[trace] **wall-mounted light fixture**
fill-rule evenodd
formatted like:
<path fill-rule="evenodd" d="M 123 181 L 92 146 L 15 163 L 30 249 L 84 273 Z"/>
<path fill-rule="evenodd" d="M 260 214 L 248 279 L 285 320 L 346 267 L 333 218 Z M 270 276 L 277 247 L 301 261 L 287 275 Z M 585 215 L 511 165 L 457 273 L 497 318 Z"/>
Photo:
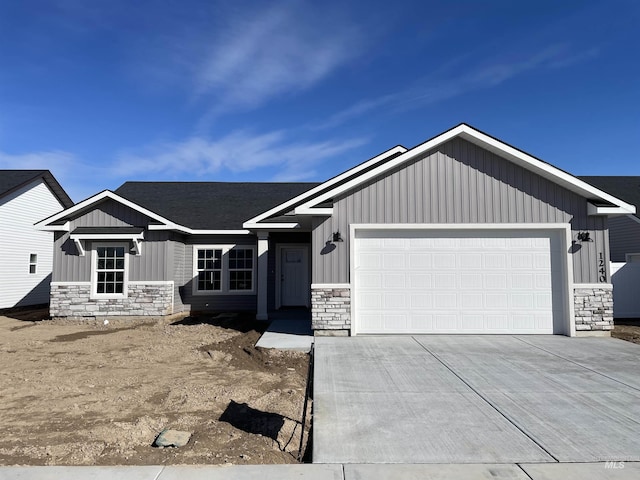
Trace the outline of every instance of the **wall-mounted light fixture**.
<path fill-rule="evenodd" d="M 588 232 L 579 232 L 577 235 L 577 239 L 582 242 L 588 242 L 592 241 L 590 237 L 590 233 Z"/>
<path fill-rule="evenodd" d="M 344 241 L 339 231 L 337 231 L 332 234 L 332 241 L 335 242 L 342 242 Z"/>

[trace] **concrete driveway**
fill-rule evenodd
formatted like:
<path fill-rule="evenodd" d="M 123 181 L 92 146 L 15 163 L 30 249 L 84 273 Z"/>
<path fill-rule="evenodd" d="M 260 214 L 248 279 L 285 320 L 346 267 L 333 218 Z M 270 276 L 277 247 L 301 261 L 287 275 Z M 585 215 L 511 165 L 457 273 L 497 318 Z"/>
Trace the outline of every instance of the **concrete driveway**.
<path fill-rule="evenodd" d="M 626 461 L 640 461 L 640 346 L 611 338 L 572 338 L 557 336 L 433 336 L 317 338 L 315 349 L 313 463 L 532 463 Z"/>

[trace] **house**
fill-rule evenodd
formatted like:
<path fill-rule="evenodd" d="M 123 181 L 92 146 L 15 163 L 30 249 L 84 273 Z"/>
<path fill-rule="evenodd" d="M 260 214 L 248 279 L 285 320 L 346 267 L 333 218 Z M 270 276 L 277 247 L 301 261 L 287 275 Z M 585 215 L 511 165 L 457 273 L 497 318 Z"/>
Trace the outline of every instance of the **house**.
<path fill-rule="evenodd" d="M 51 276 L 53 256 L 53 233 L 35 230 L 33 225 L 45 215 L 50 215 L 72 206 L 73 202 L 48 170 L 0 170 L 0 309 L 49 303 L 49 284 Z"/>
<path fill-rule="evenodd" d="M 634 206 L 528 154 L 463 123 L 409 150 L 399 145 L 320 184 L 126 183 L 114 192 L 105 191 L 38 223 L 38 228 L 55 232 L 55 259 L 51 295 L 51 311 L 53 316 L 166 315 L 192 310 L 255 310 L 259 319 L 267 319 L 271 311 L 290 306 L 310 307 L 315 334 L 489 333 L 602 334 L 612 328 L 612 287 L 609 269 L 608 216 L 634 214 Z"/>
<path fill-rule="evenodd" d="M 640 214 L 640 176 L 584 176 L 579 178 L 599 188 L 609 192 L 614 192 L 616 196 L 636 207 L 636 214 L 631 214 L 610 218 L 608 223 L 609 229 L 610 256 L 614 303 L 614 318 L 640 318 L 640 295 L 638 295 L 638 285 L 640 285 Z"/>

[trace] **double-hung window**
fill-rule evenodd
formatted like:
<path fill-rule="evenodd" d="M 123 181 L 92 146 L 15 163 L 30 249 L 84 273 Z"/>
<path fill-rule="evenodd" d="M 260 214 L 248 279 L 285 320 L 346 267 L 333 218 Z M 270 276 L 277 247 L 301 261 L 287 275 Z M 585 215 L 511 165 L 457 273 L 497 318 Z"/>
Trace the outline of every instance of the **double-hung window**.
<path fill-rule="evenodd" d="M 105 296 L 122 297 L 126 296 L 127 274 L 127 249 L 125 245 L 97 245 L 93 251 L 93 263 L 94 269 L 92 273 L 93 285 L 93 294 L 97 296 Z"/>
<path fill-rule="evenodd" d="M 215 293 L 240 294 L 255 293 L 255 247 L 238 245 L 216 245 L 214 246 L 194 246 L 194 294 L 200 294 Z"/>
<path fill-rule="evenodd" d="M 197 270 L 198 274 L 197 283 L 197 290 L 202 292 L 209 291 L 221 291 L 222 261 L 222 249 L 213 248 L 197 249 Z"/>

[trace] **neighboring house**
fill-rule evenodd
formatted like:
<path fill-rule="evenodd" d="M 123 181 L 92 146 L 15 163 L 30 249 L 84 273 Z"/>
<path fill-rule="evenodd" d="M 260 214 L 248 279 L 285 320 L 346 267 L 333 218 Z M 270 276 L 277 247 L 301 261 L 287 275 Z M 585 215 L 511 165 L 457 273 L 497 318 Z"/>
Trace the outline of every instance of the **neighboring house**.
<path fill-rule="evenodd" d="M 411 149 L 397 146 L 321 184 L 127 183 L 114 192 L 105 191 L 39 223 L 39 228 L 55 231 L 55 260 L 50 307 L 53 316 L 165 315 L 192 310 L 255 310 L 259 319 L 267 319 L 270 311 L 289 306 L 311 307 L 313 328 L 317 334 L 436 333 L 601 333 L 612 329 L 612 290 L 608 264 L 607 216 L 636 213 L 633 206 L 556 168 L 463 123 Z"/>
<path fill-rule="evenodd" d="M 640 318 L 640 213 L 640 176 L 582 176 L 582 180 L 606 191 L 612 192 L 619 198 L 636 207 L 636 214 L 621 215 L 609 219 L 609 238 L 612 282 L 614 286 L 614 318 Z"/>
<path fill-rule="evenodd" d="M 51 276 L 53 255 L 53 233 L 34 229 L 34 224 L 46 215 L 51 215 L 73 205 L 72 201 L 50 172 L 46 170 L 0 170 L 0 309 L 49 303 L 49 284 Z"/>

